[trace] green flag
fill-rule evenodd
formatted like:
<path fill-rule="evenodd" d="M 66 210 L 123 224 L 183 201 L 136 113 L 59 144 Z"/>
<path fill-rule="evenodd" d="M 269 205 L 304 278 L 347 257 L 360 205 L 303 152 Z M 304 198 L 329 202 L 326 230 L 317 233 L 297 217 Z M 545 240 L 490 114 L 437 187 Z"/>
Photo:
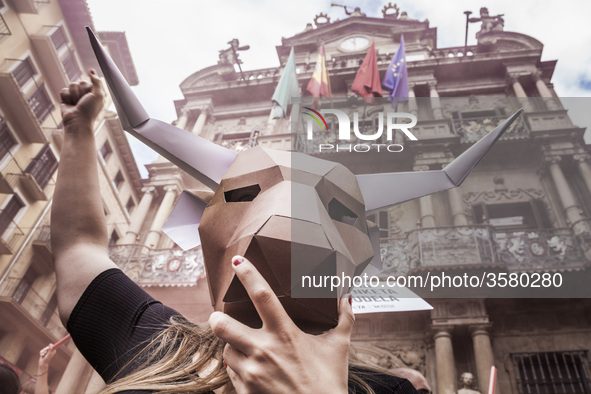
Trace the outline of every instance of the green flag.
<path fill-rule="evenodd" d="M 281 118 L 287 116 L 287 106 L 292 103 L 292 97 L 299 97 L 299 88 L 296 71 L 293 46 L 282 74 L 272 98 L 273 105 L 272 114 L 273 119 Z"/>

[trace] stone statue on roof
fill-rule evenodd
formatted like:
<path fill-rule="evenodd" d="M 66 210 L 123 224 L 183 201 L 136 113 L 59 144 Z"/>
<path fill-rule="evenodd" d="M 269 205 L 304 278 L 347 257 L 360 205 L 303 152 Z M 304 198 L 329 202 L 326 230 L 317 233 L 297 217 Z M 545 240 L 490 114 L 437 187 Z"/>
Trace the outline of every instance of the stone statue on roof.
<path fill-rule="evenodd" d="M 486 33 L 493 31 L 503 31 L 504 25 L 504 20 L 503 18 L 504 14 L 500 14 L 492 17 L 489 13 L 488 8 L 482 7 L 480 10 L 480 18 L 470 18 L 468 22 L 482 22 L 481 29 L 480 31 L 476 33 L 477 40 L 481 34 Z"/>

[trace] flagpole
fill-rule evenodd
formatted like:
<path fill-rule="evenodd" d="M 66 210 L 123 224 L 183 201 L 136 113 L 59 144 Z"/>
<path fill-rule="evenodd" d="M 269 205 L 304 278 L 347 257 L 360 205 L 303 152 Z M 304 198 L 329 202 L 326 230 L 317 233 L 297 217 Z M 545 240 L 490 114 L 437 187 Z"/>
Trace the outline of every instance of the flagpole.
<path fill-rule="evenodd" d="M 331 107 L 331 109 L 334 109 L 334 106 L 332 96 L 332 92 L 330 80 L 326 59 L 326 53 L 324 49 L 324 69 L 326 72 L 328 89 L 329 91 L 329 96 Z M 323 50 L 324 48 L 324 41 L 322 44 Z"/>
<path fill-rule="evenodd" d="M 330 86 L 330 78 L 328 75 L 328 67 L 326 67 L 326 51 L 324 54 L 324 68 L 326 71 L 326 78 L 328 82 L 328 95 L 330 98 L 330 108 L 333 109 L 334 109 L 334 105 L 332 101 L 332 89 Z"/>

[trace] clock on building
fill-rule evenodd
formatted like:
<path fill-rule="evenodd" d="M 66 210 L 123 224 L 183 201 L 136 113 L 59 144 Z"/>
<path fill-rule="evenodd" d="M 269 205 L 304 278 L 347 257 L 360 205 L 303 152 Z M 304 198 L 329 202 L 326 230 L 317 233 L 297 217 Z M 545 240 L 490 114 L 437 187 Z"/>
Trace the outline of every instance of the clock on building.
<path fill-rule="evenodd" d="M 353 36 L 355 37 L 350 37 L 344 40 L 340 43 L 339 48 L 345 51 L 350 51 L 350 52 L 363 50 L 369 46 L 370 42 L 368 38 L 361 36 Z"/>

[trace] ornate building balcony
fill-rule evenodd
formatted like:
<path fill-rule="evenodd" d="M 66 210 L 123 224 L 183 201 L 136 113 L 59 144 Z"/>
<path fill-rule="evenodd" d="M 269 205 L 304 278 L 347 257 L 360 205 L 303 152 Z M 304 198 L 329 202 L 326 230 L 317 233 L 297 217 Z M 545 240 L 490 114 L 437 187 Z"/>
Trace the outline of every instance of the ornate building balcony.
<path fill-rule="evenodd" d="M 238 151 L 249 149 L 258 145 L 259 132 L 255 131 L 253 134 L 248 137 L 244 138 L 228 139 L 223 139 L 218 143 L 222 146 L 226 148 Z"/>
<path fill-rule="evenodd" d="M 382 239 L 381 244 L 381 254 L 385 274 L 403 275 L 416 271 L 445 268 L 480 267 L 489 267 L 493 266 L 511 271 L 546 270 L 575 270 L 590 266 L 584 254 L 585 242 L 590 243 L 588 233 L 575 234 L 570 228 L 542 229 L 522 229 L 515 231 L 497 230 L 492 226 L 451 226 L 420 229 L 409 232 L 405 238 Z"/>
<path fill-rule="evenodd" d="M 205 272 L 201 248 L 197 248 L 187 251 L 183 251 L 179 249 L 152 249 L 140 244 L 128 244 L 124 245 L 109 245 L 109 256 L 127 275 L 140 285 L 145 286 L 192 286 L 196 284 L 198 279 L 204 276 Z M 51 263 L 51 234 L 49 225 L 43 225 L 38 228 L 33 238 L 33 249 L 37 256 L 38 269 L 49 274 L 53 268 L 49 268 Z"/>
<path fill-rule="evenodd" d="M 506 119 L 506 116 L 482 116 L 478 117 L 462 117 L 461 119 L 455 118 L 451 120 L 451 126 L 454 134 L 460 136 L 461 142 L 473 143 L 479 140 L 495 128 Z M 525 138 L 530 136 L 530 131 L 524 117 L 518 117 L 504 134 L 502 139 Z"/>
<path fill-rule="evenodd" d="M 418 229 L 408 233 L 406 237 L 385 239 L 381 239 L 381 255 L 385 275 L 406 275 L 414 272 L 434 269 L 494 267 L 514 272 L 537 270 L 576 270 L 588 267 L 590 263 L 585 257 L 582 242 L 591 243 L 590 234 L 576 234 L 569 228 L 543 229 L 528 229 L 515 231 L 497 230 L 492 226 L 483 225 L 479 226 L 454 226 Z M 164 287 L 171 286 L 194 286 L 198 279 L 205 276 L 205 272 L 201 248 L 184 251 L 177 249 L 151 249 L 143 245 L 133 244 L 129 245 L 110 245 L 109 250 L 110 257 L 119 267 L 139 285 Z M 591 219 L 586 220 L 591 224 Z"/>
<path fill-rule="evenodd" d="M 130 245 L 110 245 L 109 250 L 110 258 L 133 280 L 139 285 L 148 287 L 153 286 L 194 286 L 199 278 L 204 277 L 205 272 L 201 248 L 197 248 L 187 251 L 183 251 L 179 249 L 151 249 L 143 245 L 132 244 Z"/>

